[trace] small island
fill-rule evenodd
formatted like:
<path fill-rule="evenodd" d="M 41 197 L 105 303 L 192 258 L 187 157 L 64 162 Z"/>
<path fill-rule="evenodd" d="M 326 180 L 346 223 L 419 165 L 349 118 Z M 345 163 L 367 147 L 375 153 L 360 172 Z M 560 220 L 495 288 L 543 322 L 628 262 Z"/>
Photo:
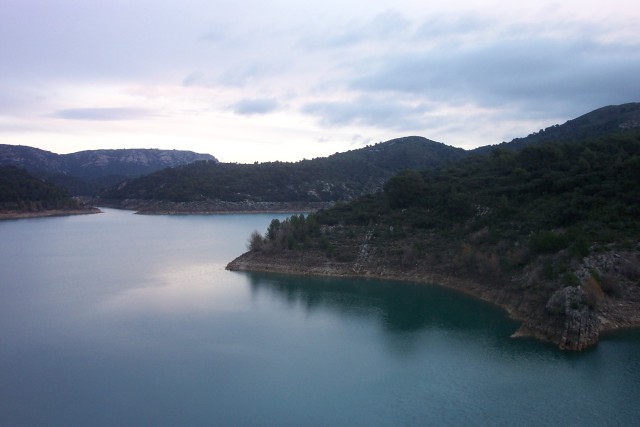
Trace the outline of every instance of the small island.
<path fill-rule="evenodd" d="M 596 138 L 535 144 L 516 150 L 500 147 L 444 167 L 420 172 L 409 170 L 400 173 L 386 182 L 383 191 L 307 215 L 295 215 L 283 221 L 273 220 L 264 236 L 256 231 L 249 238 L 249 251 L 228 264 L 227 269 L 237 271 L 259 271 L 311 275 L 355 276 L 404 280 L 443 285 L 501 306 L 521 324 L 514 337 L 529 336 L 553 343 L 562 349 L 580 351 L 595 345 L 601 334 L 621 328 L 640 327 L 640 132 L 636 131 Z"/>

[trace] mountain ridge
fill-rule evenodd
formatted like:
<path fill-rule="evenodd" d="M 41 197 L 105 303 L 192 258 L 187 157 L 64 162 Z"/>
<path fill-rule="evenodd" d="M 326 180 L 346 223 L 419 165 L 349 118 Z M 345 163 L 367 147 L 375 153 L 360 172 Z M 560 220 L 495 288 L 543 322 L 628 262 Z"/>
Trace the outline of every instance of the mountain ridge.
<path fill-rule="evenodd" d="M 101 188 L 115 184 L 125 179 L 150 173 L 163 168 L 176 166 L 200 160 L 218 161 L 213 155 L 181 150 L 142 149 L 110 149 L 88 150 L 65 154 L 59 154 L 28 146 L 0 144 L 0 165 L 10 165 L 25 169 L 34 175 L 65 188 L 75 194 L 89 195 Z"/>
<path fill-rule="evenodd" d="M 467 154 L 464 150 L 420 137 L 413 136 L 400 138 L 329 156 L 295 162 L 272 162 L 253 164 L 242 164 L 199 162 L 171 169 L 167 169 L 126 182 L 101 194 L 101 199 L 122 207 L 123 203 L 130 207 L 143 211 L 155 211 L 158 201 L 173 203 L 173 207 L 167 210 L 176 212 L 228 210 L 239 210 L 248 203 L 280 203 L 283 208 L 292 203 L 332 203 L 351 200 L 361 195 L 381 190 L 385 181 L 399 171 L 408 168 L 428 168 L 455 162 Z"/>
<path fill-rule="evenodd" d="M 266 206 L 275 211 L 299 210 L 301 204 L 314 202 L 328 205 L 349 200 L 381 190 L 385 181 L 404 169 L 422 170 L 443 167 L 470 156 L 487 155 L 497 150 L 522 150 L 529 146 L 550 142 L 560 143 L 632 131 L 640 126 L 640 103 L 628 103 L 599 108 L 560 125 L 554 125 L 523 138 L 470 150 L 453 147 L 418 136 L 407 136 L 329 156 L 295 162 L 272 162 L 249 165 L 238 164 L 190 165 L 171 170 L 160 171 L 125 183 L 100 195 L 104 203 L 149 213 L 200 213 L 222 211 L 264 210 Z"/>
<path fill-rule="evenodd" d="M 525 137 L 515 138 L 508 142 L 484 146 L 471 150 L 472 153 L 485 153 L 497 148 L 523 149 L 527 145 L 552 141 L 559 141 L 568 142 L 588 138 L 596 138 L 619 132 L 623 133 L 640 127 L 640 103 L 632 102 L 623 104 L 604 106 L 567 121 L 562 124 L 556 124 L 532 133 Z"/>

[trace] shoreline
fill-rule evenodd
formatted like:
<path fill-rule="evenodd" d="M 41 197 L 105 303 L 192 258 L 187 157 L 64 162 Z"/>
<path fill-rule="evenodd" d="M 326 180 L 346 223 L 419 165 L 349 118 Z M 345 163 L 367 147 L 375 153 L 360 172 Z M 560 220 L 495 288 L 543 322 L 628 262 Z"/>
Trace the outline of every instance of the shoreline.
<path fill-rule="evenodd" d="M 271 273 L 307 276 L 353 278 L 400 281 L 424 285 L 440 286 L 493 305 L 503 310 L 510 319 L 520 323 L 519 327 L 511 334 L 511 338 L 532 338 L 552 344 L 563 350 L 582 351 L 596 345 L 601 335 L 607 334 L 626 329 L 640 329 L 640 305 L 636 300 L 629 302 L 622 302 L 607 297 L 598 310 L 585 309 L 580 311 L 568 311 L 560 315 L 548 313 L 548 296 L 520 290 L 517 286 L 498 287 L 473 279 L 456 276 L 445 270 L 424 268 L 402 270 L 385 268 L 378 270 L 367 268 L 357 271 L 352 264 L 329 261 L 319 262 L 311 257 L 296 257 L 290 254 L 273 259 L 258 253 L 247 252 L 226 265 L 226 269 L 231 271 Z"/>
<path fill-rule="evenodd" d="M 333 205 L 332 202 L 255 202 L 246 200 L 237 202 L 230 202 L 219 200 L 211 200 L 191 202 L 174 202 L 154 200 L 127 199 L 123 200 L 112 200 L 106 199 L 93 201 L 98 205 L 110 208 L 131 210 L 140 215 L 202 215 L 225 214 L 263 213 L 282 214 L 310 213 Z"/>
<path fill-rule="evenodd" d="M 252 267 L 237 261 L 249 253 L 246 253 L 227 264 L 225 269 L 229 271 L 282 274 L 296 276 L 371 279 L 385 281 L 395 281 L 423 285 L 439 286 L 469 296 L 490 304 L 503 310 L 510 319 L 520 322 L 524 320 L 518 316 L 513 307 L 502 304 L 486 296 L 491 289 L 477 282 L 466 279 L 447 276 L 436 273 L 427 276 L 404 274 L 398 272 L 382 274 L 360 273 L 337 270 L 318 271 L 293 268 L 279 268 L 274 265 L 269 267 L 264 265 Z"/>
<path fill-rule="evenodd" d="M 296 209 L 287 210 L 283 209 L 265 210 L 219 210 L 197 211 L 145 211 L 143 210 L 139 211 L 135 209 L 126 209 L 127 210 L 134 210 L 136 215 L 206 215 L 223 215 L 246 214 L 290 214 L 311 213 L 317 211 L 313 209 L 302 209 L 294 210 Z"/>
<path fill-rule="evenodd" d="M 0 211 L 0 220 L 10 220 L 25 219 L 49 217 L 56 217 L 78 215 L 98 214 L 103 212 L 98 208 L 92 208 L 90 209 L 75 209 L 69 210 L 59 209 L 39 211 Z"/>

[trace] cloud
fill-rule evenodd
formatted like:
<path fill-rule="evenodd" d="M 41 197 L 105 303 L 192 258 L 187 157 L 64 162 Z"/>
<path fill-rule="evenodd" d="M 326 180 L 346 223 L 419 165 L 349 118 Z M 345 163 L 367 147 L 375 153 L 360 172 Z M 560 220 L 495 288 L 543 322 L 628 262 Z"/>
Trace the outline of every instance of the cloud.
<path fill-rule="evenodd" d="M 414 37 L 418 40 L 429 40 L 440 39 L 449 37 L 458 38 L 469 35 L 473 35 L 477 36 L 483 33 L 487 32 L 496 27 L 496 23 L 487 18 L 469 14 L 450 15 L 446 15 L 433 16 L 423 21 L 415 32 Z"/>
<path fill-rule="evenodd" d="M 305 104 L 302 109 L 304 113 L 316 116 L 324 126 L 337 126 L 358 125 L 371 126 L 379 128 L 389 128 L 399 130 L 415 130 L 424 128 L 423 115 L 431 109 L 424 104 L 414 104 L 410 102 L 397 99 L 385 99 L 380 97 L 366 96 L 361 96 L 353 100 L 339 101 L 320 101 Z"/>
<path fill-rule="evenodd" d="M 60 119 L 73 120 L 102 121 L 111 121 L 134 120 L 147 118 L 155 115 L 151 110 L 132 108 L 80 108 L 76 109 L 65 109 L 57 111 L 52 116 Z"/>
<path fill-rule="evenodd" d="M 640 46 L 608 46 L 588 41 L 514 37 L 510 40 L 495 40 L 479 45 L 446 46 L 442 45 L 432 49 L 391 55 L 377 58 L 377 65 L 368 73 L 354 77 L 350 84 L 351 89 L 366 92 L 381 92 L 407 94 L 423 97 L 424 100 L 460 104 L 470 103 L 490 107 L 502 105 L 518 105 L 528 110 L 565 108 L 568 103 L 582 108 L 586 105 L 596 107 L 603 103 L 620 103 L 640 98 L 640 81 L 637 77 L 637 71 L 640 67 Z"/>
<path fill-rule="evenodd" d="M 182 81 L 182 85 L 188 87 L 214 87 L 216 83 L 216 79 L 210 76 L 206 73 L 202 71 L 193 71 L 186 76 Z"/>
<path fill-rule="evenodd" d="M 396 38 L 408 32 L 411 26 L 411 22 L 400 13 L 392 10 L 387 11 L 379 14 L 364 22 L 352 22 L 330 29 L 325 28 L 321 31 L 311 34 L 304 34 L 301 44 L 307 48 L 312 49 L 339 49 L 348 48 L 363 43 L 387 41 L 391 38 Z"/>
<path fill-rule="evenodd" d="M 147 0 L 132 2 L 21 0 L 0 8 L 0 123 L 5 129 L 31 125 L 39 141 L 75 132 L 81 119 L 93 130 L 95 121 L 102 120 L 101 137 L 117 133 L 120 145 L 122 132 L 137 125 L 120 121 L 144 118 L 151 142 L 165 136 L 170 144 L 193 131 L 193 141 L 238 141 L 236 150 L 244 155 L 247 140 L 276 141 L 268 153 L 278 153 L 278 144 L 299 143 L 301 158 L 325 135 L 329 141 L 322 146 L 349 147 L 351 135 L 360 134 L 379 139 L 412 133 L 452 143 L 457 141 L 494 142 L 567 120 L 601 106 L 640 100 L 640 35 L 637 30 L 640 8 L 624 0 L 602 2 L 569 0 L 553 5 L 543 3 L 517 4 L 503 0 L 428 3 L 415 0 L 373 2 L 328 0 L 311 4 L 284 0 L 269 2 L 245 2 L 189 0 L 156 4 Z M 22 134 L 14 140 L 5 132 L 2 142 L 28 142 Z M 66 108 L 70 106 L 124 106 L 128 108 Z M 162 105 L 162 120 L 149 109 Z M 138 143 L 139 131 L 133 130 L 131 139 Z M 214 155 L 228 146 L 210 148 Z M 38 129 L 54 129 L 49 135 Z"/>
<path fill-rule="evenodd" d="M 263 99 L 245 99 L 236 103 L 231 107 L 236 114 L 245 115 L 264 114 L 269 113 L 275 110 L 279 107 L 279 103 L 274 99 L 267 98 Z"/>

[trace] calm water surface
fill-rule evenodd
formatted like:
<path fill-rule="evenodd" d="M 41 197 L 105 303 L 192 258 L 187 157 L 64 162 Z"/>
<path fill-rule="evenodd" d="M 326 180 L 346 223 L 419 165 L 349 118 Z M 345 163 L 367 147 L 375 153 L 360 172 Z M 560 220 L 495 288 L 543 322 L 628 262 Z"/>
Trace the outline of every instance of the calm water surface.
<path fill-rule="evenodd" d="M 576 356 L 534 341 L 508 338 L 518 326 L 494 307 L 440 288 L 381 281 L 324 279 L 226 272 L 224 265 L 243 251 L 252 230 L 264 231 L 274 215 L 144 216 L 108 209 L 99 215 L 0 222 L 0 426 L 322 426 L 459 425 L 638 425 L 640 421 L 640 332 L 629 331 L 605 338 L 595 349 Z"/>

